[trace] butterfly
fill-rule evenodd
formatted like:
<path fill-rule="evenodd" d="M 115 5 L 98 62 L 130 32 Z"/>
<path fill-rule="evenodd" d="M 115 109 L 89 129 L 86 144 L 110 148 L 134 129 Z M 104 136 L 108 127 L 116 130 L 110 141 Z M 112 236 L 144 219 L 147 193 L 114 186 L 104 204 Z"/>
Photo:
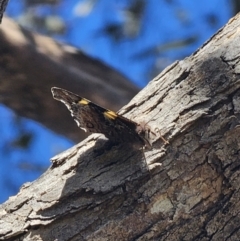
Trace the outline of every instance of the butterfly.
<path fill-rule="evenodd" d="M 87 99 L 81 97 L 71 92 L 61 88 L 56 87 L 52 87 L 53 98 L 64 103 L 70 111 L 74 119 L 77 123 L 80 128 L 87 132 L 94 133 L 101 133 L 105 135 L 109 140 L 115 143 L 123 143 L 131 145 L 135 148 L 143 148 L 141 147 L 151 148 L 152 144 L 151 140 L 153 136 L 156 137 L 156 133 L 152 131 L 149 126 L 144 123 L 138 123 L 131 120 L 110 110 L 104 108 L 94 103 Z"/>

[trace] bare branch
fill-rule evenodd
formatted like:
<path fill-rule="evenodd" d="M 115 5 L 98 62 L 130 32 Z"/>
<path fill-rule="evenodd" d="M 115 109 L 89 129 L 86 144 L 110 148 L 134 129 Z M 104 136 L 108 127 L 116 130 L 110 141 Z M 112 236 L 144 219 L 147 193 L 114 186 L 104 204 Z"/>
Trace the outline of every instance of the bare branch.
<path fill-rule="evenodd" d="M 0 74 L 1 78 L 0 83 L 0 101 L 18 113 L 19 115 L 33 119 L 41 123 L 56 132 L 62 134 L 75 141 L 82 140 L 85 136 L 83 132 L 77 128 L 66 109 L 59 103 L 53 100 L 50 89 L 54 86 L 61 87 L 70 90 L 103 106 L 113 110 L 117 110 L 125 104 L 137 93 L 139 89 L 123 76 L 116 71 L 97 60 L 92 59 L 73 47 L 57 43 L 49 38 L 27 31 L 6 17 L 0 29 L 0 37 L 1 41 L 0 48 Z M 57 120 L 61 120 L 61 122 L 56 123 Z"/>

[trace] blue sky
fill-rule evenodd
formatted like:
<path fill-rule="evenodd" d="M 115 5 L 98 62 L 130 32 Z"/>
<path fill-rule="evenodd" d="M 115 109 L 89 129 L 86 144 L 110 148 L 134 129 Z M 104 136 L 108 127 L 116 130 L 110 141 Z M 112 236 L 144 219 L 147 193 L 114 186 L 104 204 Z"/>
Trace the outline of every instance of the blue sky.
<path fill-rule="evenodd" d="M 40 17 L 58 16 L 65 29 L 64 34 L 54 33 L 50 35 L 58 40 L 76 46 L 90 56 L 99 59 L 123 73 L 138 86 L 143 87 L 166 66 L 178 59 L 182 59 L 192 53 L 198 48 L 213 34 L 227 22 L 232 15 L 232 7 L 228 0 L 205 0 L 199 1 L 173 0 L 146 0 L 140 19 L 136 19 L 127 11 L 129 4 L 134 1 L 120 0 L 61 0 L 57 6 L 43 5 L 37 5 L 26 9 L 24 1 L 10 0 L 7 9 L 7 15 L 23 23 L 28 13 Z M 75 144 L 70 141 L 33 121 L 18 117 L 9 109 L 0 104 L 0 133 L 1 137 L 0 146 L 0 202 L 4 202 L 9 196 L 16 194 L 23 183 L 35 180 L 45 170 L 50 166 L 49 158 Z M 24 148 L 18 144 L 18 140 L 23 134 L 30 140 Z M 118 35 L 108 34 L 109 26 L 118 26 Z M 138 28 L 131 28 L 132 21 L 137 21 Z M 28 28 L 32 27 L 28 20 Z M 46 33 L 41 28 L 40 33 Z"/>

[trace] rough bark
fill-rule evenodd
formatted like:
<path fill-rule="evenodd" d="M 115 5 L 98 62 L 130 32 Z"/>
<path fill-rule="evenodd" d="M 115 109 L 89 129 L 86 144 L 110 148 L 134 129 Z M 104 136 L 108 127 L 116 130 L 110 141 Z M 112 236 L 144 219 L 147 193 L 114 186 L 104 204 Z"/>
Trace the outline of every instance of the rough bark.
<path fill-rule="evenodd" d="M 61 87 L 72 91 L 101 105 L 113 110 L 118 110 L 132 98 L 139 90 L 139 89 L 122 75 L 99 61 L 89 57 L 72 46 L 60 44 L 50 38 L 29 32 L 18 25 L 8 18 L 4 18 L 0 30 L 0 38 L 1 42 L 0 47 L 0 102 L 8 106 L 21 116 L 27 117 L 36 120 L 54 131 L 76 141 L 82 140 L 86 135 L 74 125 L 68 111 L 52 98 L 50 90 L 53 86 Z M 56 124 L 56 120 L 62 120 L 61 123 Z"/>
<path fill-rule="evenodd" d="M 120 112 L 136 121 L 147 121 L 152 128 L 157 127 L 161 129 L 161 134 L 170 141 L 168 145 L 164 145 L 160 137 L 154 142 L 152 150 L 137 151 L 123 145 L 114 147 L 100 135 L 94 134 L 79 144 L 52 159 L 53 165 L 36 181 L 23 187 L 17 196 L 11 198 L 1 206 L 0 234 L 2 239 L 47 240 L 195 240 L 239 240 L 240 213 L 239 173 L 240 129 L 239 125 L 240 107 L 240 15 L 238 15 L 191 56 L 170 66 L 159 75 L 126 106 Z"/>

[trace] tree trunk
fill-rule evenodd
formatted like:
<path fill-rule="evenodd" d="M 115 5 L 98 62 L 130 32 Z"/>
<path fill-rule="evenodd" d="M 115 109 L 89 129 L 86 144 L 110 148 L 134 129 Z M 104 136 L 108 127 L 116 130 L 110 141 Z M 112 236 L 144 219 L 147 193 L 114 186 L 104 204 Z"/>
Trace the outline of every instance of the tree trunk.
<path fill-rule="evenodd" d="M 152 129 L 158 128 L 170 144 L 164 144 L 159 135 L 153 144 L 153 150 L 134 150 L 125 145 L 113 146 L 99 134 L 93 134 L 82 142 L 52 159 L 53 164 L 38 180 L 22 187 L 18 195 L 11 198 L 1 206 L 0 237 L 6 240 L 82 240 L 223 240 L 239 240 L 240 211 L 239 174 L 240 129 L 239 125 L 240 107 L 240 15 L 239 14 L 190 57 L 173 64 L 159 75 L 126 106 L 121 110 L 121 114 L 138 122 L 145 121 Z"/>

